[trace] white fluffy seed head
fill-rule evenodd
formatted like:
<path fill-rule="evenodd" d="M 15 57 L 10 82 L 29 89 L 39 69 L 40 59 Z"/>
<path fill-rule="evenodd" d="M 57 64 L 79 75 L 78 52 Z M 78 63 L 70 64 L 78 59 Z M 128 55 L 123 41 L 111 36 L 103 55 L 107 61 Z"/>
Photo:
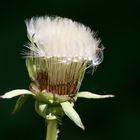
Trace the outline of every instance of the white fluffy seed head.
<path fill-rule="evenodd" d="M 71 20 L 71 19 L 64 18 L 58 17 L 50 17 L 47 16 L 43 17 L 34 17 L 29 20 L 26 20 L 26 22 L 28 37 L 31 42 L 29 46 L 27 47 L 31 50 L 28 52 L 26 52 L 26 56 L 29 57 L 31 56 L 36 57 L 44 57 L 48 58 L 53 57 L 61 57 L 66 58 L 66 61 L 71 60 L 78 61 L 79 58 L 82 58 L 86 60 L 91 61 L 93 65 L 96 65 L 100 63 L 102 59 L 102 51 L 103 50 L 99 51 L 100 40 L 96 38 L 95 37 L 95 33 L 91 31 L 89 27 L 84 26 L 84 25 Z"/>

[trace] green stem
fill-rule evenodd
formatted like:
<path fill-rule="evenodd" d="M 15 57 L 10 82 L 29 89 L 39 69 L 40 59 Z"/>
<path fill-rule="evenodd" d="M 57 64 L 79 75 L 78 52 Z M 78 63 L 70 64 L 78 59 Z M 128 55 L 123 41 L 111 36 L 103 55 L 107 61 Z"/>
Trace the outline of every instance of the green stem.
<path fill-rule="evenodd" d="M 55 119 L 53 120 L 48 120 L 47 125 L 47 133 L 46 140 L 57 140 L 57 120 Z"/>

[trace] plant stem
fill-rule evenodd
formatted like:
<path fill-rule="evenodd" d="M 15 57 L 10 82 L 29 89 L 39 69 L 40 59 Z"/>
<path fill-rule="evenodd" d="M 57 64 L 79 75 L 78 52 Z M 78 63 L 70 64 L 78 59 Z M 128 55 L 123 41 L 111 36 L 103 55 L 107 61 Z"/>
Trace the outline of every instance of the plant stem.
<path fill-rule="evenodd" d="M 55 119 L 53 120 L 48 120 L 47 125 L 47 133 L 46 140 L 57 140 L 57 120 Z"/>

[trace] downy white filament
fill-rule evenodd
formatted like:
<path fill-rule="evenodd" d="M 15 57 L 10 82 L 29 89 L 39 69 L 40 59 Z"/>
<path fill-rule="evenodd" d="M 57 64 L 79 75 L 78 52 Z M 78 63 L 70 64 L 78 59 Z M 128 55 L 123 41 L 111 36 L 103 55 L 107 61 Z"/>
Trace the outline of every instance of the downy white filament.
<path fill-rule="evenodd" d="M 103 57 L 102 50 L 99 51 L 98 46 L 99 48 L 100 43 L 100 39 L 95 38 L 95 33 L 91 31 L 89 27 L 87 27 L 80 23 L 78 23 L 67 18 L 55 17 L 50 17 L 46 16 L 44 17 L 34 17 L 29 20 L 26 20 L 27 31 L 29 40 L 33 43 L 35 44 L 33 45 L 29 44 L 28 48 L 32 51 L 32 53 L 26 52 L 26 57 L 31 57 L 29 56 L 33 55 L 33 57 L 44 57 L 48 58 L 53 57 L 61 57 L 66 58 L 61 62 L 65 62 L 68 60 L 77 61 L 82 58 L 89 61 L 94 65 L 92 66 L 97 65 L 101 62 Z"/>

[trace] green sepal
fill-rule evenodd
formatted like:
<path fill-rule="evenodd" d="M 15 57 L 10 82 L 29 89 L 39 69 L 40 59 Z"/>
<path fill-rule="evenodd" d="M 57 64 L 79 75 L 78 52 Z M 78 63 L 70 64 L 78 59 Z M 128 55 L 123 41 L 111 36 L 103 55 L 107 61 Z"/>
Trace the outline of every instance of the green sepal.
<path fill-rule="evenodd" d="M 24 89 L 15 89 L 17 90 L 12 90 L 8 92 L 7 91 L 4 95 L 0 96 L 1 99 L 9 99 L 17 96 L 24 95 L 29 95 L 36 96 L 34 93 L 28 90 Z"/>
<path fill-rule="evenodd" d="M 85 130 L 85 128 L 82 122 L 80 117 L 73 107 L 74 104 L 67 101 L 68 102 L 61 103 L 62 108 L 65 114 L 78 126 L 82 129 Z"/>
<path fill-rule="evenodd" d="M 77 98 L 81 98 L 94 99 L 98 99 L 111 98 L 115 96 L 111 94 L 104 95 L 101 95 L 93 93 L 86 91 L 82 91 L 84 92 L 78 92 L 76 96 L 75 97 L 75 101 Z"/>
<path fill-rule="evenodd" d="M 21 95 L 18 99 L 16 103 L 12 112 L 12 114 L 14 114 L 20 110 L 23 104 L 27 101 L 30 96 L 31 95 Z"/>
<path fill-rule="evenodd" d="M 37 101 L 35 101 L 35 110 L 38 114 L 39 115 L 44 118 L 46 118 L 46 114 L 47 104 L 44 104 Z"/>

